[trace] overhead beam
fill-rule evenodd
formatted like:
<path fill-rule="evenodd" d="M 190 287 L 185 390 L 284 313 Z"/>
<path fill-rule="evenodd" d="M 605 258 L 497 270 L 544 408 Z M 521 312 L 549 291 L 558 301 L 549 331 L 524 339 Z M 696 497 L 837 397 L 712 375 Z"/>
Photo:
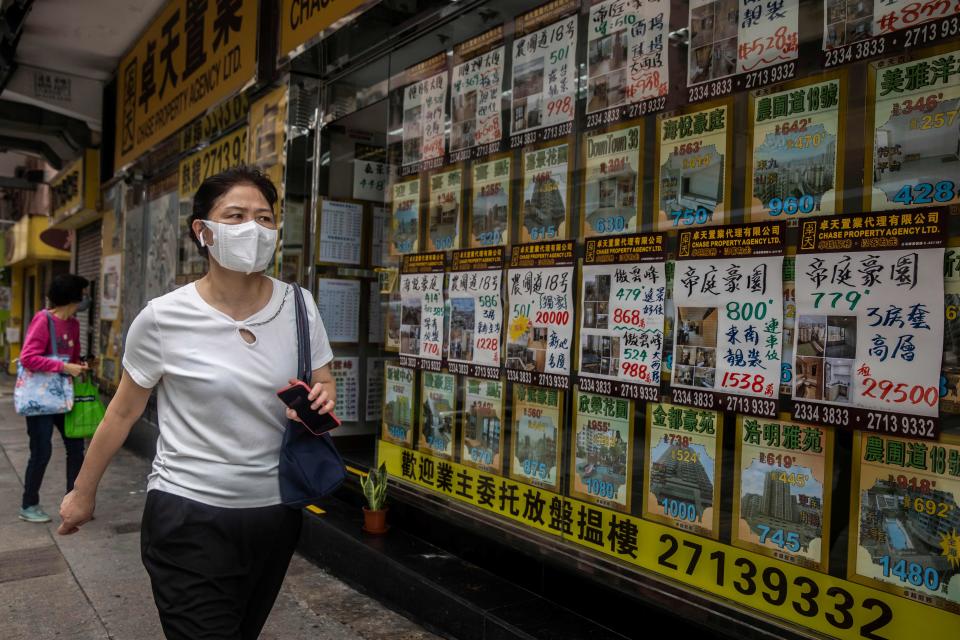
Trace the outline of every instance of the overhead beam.
<path fill-rule="evenodd" d="M 0 189 L 21 190 L 28 190 L 32 191 L 36 190 L 36 183 L 25 180 L 20 178 L 0 176 Z"/>

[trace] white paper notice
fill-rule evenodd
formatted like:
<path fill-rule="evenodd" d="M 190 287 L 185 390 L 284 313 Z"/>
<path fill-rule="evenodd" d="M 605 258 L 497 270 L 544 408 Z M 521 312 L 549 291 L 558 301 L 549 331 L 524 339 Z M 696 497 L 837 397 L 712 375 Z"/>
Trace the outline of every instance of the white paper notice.
<path fill-rule="evenodd" d="M 353 198 L 360 200 L 365 200 L 383 203 L 386 197 L 386 186 L 389 175 L 386 164 L 372 161 L 354 159 L 353 186 Z"/>
<path fill-rule="evenodd" d="M 503 247 L 485 248 L 455 252 L 449 277 L 450 333 L 447 355 L 451 373 L 459 373 L 499 379 L 499 369 L 501 361 L 503 325 L 502 287 Z M 476 370 L 477 366 L 490 368 L 484 375 Z"/>
<path fill-rule="evenodd" d="M 359 357 L 336 357 L 330 364 L 330 369 L 336 385 L 336 403 L 335 414 L 342 422 L 359 422 Z"/>
<path fill-rule="evenodd" d="M 384 384 L 384 365 L 387 359 L 385 358 L 372 357 L 366 359 L 366 384 L 365 421 L 377 421 L 381 420 L 382 415 Z"/>
<path fill-rule="evenodd" d="M 442 252 L 405 255 L 400 281 L 401 307 L 401 327 L 400 344 L 401 364 L 412 364 L 438 371 L 443 354 L 444 332 L 444 275 L 443 270 L 444 258 Z M 405 361 L 404 356 L 415 360 Z"/>
<path fill-rule="evenodd" d="M 408 86 L 404 92 L 403 109 L 403 164 L 407 165 L 442 157 L 445 151 L 446 92 L 447 84 L 447 71 L 443 72 Z"/>
<path fill-rule="evenodd" d="M 451 146 L 452 151 L 499 142 L 502 136 L 501 121 L 501 103 L 502 81 L 504 69 L 504 47 L 501 46 L 454 67 L 451 84 L 451 97 L 453 112 Z"/>
<path fill-rule="evenodd" d="M 326 263 L 331 263 L 359 265 L 361 261 L 361 237 L 363 226 L 363 206 L 357 203 L 341 202 L 330 200 L 321 200 L 319 254 L 318 261 Z"/>
<path fill-rule="evenodd" d="M 354 343 L 359 341 L 359 325 L 361 284 L 359 280 L 336 279 L 320 278 L 318 282 L 318 306 L 330 343 L 343 342 Z"/>
<path fill-rule="evenodd" d="M 369 314 L 368 337 L 369 342 L 378 344 L 383 342 L 384 332 L 383 315 L 383 303 L 381 299 L 382 295 L 377 286 L 371 284 L 369 295 L 369 301 L 368 310 Z"/>

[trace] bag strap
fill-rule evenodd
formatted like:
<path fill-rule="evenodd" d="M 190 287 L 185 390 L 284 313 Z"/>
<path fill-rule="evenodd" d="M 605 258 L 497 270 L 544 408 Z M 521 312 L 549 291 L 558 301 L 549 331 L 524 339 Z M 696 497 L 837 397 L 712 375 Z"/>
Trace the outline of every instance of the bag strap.
<path fill-rule="evenodd" d="M 312 378 L 311 345 L 309 323 L 305 302 L 301 288 L 298 284 L 292 284 L 295 300 L 298 353 L 298 375 L 299 379 L 309 385 Z"/>
<path fill-rule="evenodd" d="M 58 351 L 56 330 L 53 315 L 47 310 L 43 311 L 47 315 L 49 337 L 51 342 L 52 350 L 51 354 L 54 359 L 58 359 Z"/>

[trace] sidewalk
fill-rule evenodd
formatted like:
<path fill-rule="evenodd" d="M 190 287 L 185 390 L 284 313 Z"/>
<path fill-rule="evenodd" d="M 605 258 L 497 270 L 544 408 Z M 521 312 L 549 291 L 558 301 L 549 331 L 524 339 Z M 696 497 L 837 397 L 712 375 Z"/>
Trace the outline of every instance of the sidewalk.
<path fill-rule="evenodd" d="M 149 462 L 122 450 L 110 467 L 99 489 L 96 518 L 73 537 L 56 535 L 57 516 L 64 487 L 65 468 L 63 444 L 58 433 L 53 436 L 53 454 L 41 492 L 41 503 L 55 521 L 46 525 L 24 523 L 17 518 L 29 449 L 24 420 L 13 412 L 11 380 L 0 379 L 0 638 L 7 640 L 44 640 L 58 638 L 73 640 L 163 640 L 147 576 L 140 560 L 139 533 Z M 433 640 L 437 637 L 333 578 L 298 555 L 293 560 L 278 600 L 261 636 L 262 640 L 334 639 L 339 640 Z"/>

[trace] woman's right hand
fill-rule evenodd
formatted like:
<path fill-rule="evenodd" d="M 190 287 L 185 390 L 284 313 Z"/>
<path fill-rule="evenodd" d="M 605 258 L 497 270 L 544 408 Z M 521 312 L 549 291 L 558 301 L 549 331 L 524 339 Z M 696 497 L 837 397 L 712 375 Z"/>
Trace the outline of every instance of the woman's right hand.
<path fill-rule="evenodd" d="M 87 365 L 83 364 L 65 363 L 64 365 L 63 372 L 73 377 L 77 377 L 85 373 L 88 369 Z"/>
<path fill-rule="evenodd" d="M 95 495 L 89 495 L 74 489 L 65 496 L 61 504 L 60 511 L 61 523 L 58 528 L 58 534 L 63 535 L 68 535 L 78 532 L 80 527 L 92 519 L 95 506 Z"/>

